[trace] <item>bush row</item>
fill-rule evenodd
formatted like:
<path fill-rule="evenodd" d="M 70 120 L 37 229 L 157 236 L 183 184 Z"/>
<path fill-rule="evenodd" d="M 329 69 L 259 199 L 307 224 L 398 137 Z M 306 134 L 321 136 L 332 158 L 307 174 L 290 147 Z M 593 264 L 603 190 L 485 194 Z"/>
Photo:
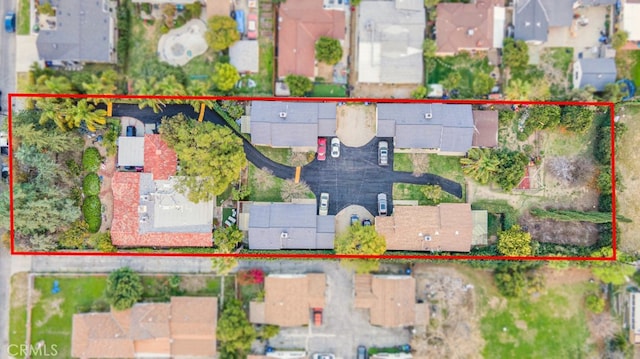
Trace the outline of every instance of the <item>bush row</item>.
<path fill-rule="evenodd" d="M 84 216 L 85 222 L 87 223 L 89 232 L 96 233 L 100 229 L 102 217 L 101 210 L 101 204 L 100 199 L 96 196 L 86 196 L 82 206 L 82 212 Z"/>

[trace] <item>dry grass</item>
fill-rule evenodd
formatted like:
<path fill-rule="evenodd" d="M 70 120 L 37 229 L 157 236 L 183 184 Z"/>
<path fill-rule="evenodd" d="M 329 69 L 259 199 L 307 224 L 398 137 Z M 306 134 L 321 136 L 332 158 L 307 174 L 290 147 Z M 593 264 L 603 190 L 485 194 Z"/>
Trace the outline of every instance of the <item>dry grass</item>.
<path fill-rule="evenodd" d="M 411 162 L 413 166 L 413 175 L 418 176 L 427 172 L 429 168 L 429 155 L 425 153 L 411 153 L 409 155 Z"/>
<path fill-rule="evenodd" d="M 640 252 L 640 210 L 640 203 L 637 199 L 637 192 L 632 189 L 640 188 L 640 153 L 637 149 L 637 144 L 640 143 L 640 106 L 636 105 L 625 105 L 619 109 L 617 113 L 621 118 L 621 122 L 626 124 L 627 128 L 627 132 L 618 141 L 616 156 L 616 171 L 621 175 L 626 191 L 617 191 L 617 195 L 618 209 L 621 215 L 632 219 L 634 222 L 626 223 L 619 223 L 620 236 L 619 241 L 620 249 L 627 252 L 636 253 Z"/>
<path fill-rule="evenodd" d="M 292 180 L 287 180 L 283 182 L 281 190 L 281 196 L 284 202 L 291 202 L 293 199 L 306 198 L 306 194 L 311 191 L 310 190 L 309 186 L 303 181 L 296 183 Z"/>
<path fill-rule="evenodd" d="M 270 169 L 266 168 L 258 169 L 254 172 L 254 182 L 257 189 L 261 191 L 265 191 L 274 186 L 275 184 L 273 173 Z"/>

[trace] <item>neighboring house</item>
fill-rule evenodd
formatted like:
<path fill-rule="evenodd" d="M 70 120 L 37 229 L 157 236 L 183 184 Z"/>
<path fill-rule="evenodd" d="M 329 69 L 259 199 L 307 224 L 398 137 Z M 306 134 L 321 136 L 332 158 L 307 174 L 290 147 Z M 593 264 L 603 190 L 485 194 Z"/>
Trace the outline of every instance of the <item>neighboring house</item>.
<path fill-rule="evenodd" d="M 358 14 L 357 43 L 351 46 L 358 46 L 356 59 L 358 79 L 358 83 L 415 84 L 423 84 L 423 45 L 426 20 L 424 4 L 417 1 L 397 0 L 393 1 L 362 1 L 357 8 Z"/>
<path fill-rule="evenodd" d="M 377 232 L 386 238 L 387 250 L 447 252 L 469 252 L 472 246 L 474 225 L 471 207 L 469 203 L 442 203 L 436 206 L 394 206 L 393 216 L 378 216 L 375 220 L 375 227 Z"/>
<path fill-rule="evenodd" d="M 112 180 L 113 202 L 113 217 L 111 229 L 112 243 L 117 246 L 192 247 L 212 247 L 212 226 L 214 201 L 193 203 L 175 189 L 175 174 L 177 170 L 177 155 L 157 134 L 148 134 L 143 137 L 119 137 L 118 165 L 136 166 L 141 172 L 115 172 Z"/>
<path fill-rule="evenodd" d="M 250 133 L 253 145 L 263 145 L 275 147 L 291 147 L 298 151 L 316 150 L 318 137 L 330 137 L 336 135 L 336 103 L 309 102 L 253 101 L 249 112 L 250 116 L 246 124 L 249 129 L 243 127 L 242 131 Z"/>
<path fill-rule="evenodd" d="M 322 35 L 339 40 L 344 42 L 346 30 L 344 11 L 324 7 L 323 0 L 305 0 L 303 1 L 290 1 L 284 2 L 279 5 L 277 25 L 278 29 L 278 51 L 277 60 L 278 78 L 283 78 L 290 74 L 299 75 L 311 78 L 316 77 L 315 43 Z"/>
<path fill-rule="evenodd" d="M 504 0 L 478 0 L 474 3 L 441 3 L 437 5 L 436 32 L 437 55 L 453 55 L 460 51 L 488 50 L 492 48 L 501 48 L 503 43 L 506 14 L 504 6 Z"/>
<path fill-rule="evenodd" d="M 354 302 L 355 308 L 368 309 L 371 324 L 384 327 L 401 327 L 425 325 L 429 323 L 429 313 L 427 303 L 416 303 L 416 280 L 412 276 L 355 274 Z"/>
<path fill-rule="evenodd" d="M 315 200 L 311 200 L 310 203 L 293 202 L 289 203 L 265 203 L 255 202 L 249 205 L 248 233 L 249 249 L 261 249 L 265 250 L 272 249 L 333 249 L 335 233 L 335 216 L 321 216 L 317 214 L 318 208 Z"/>
<path fill-rule="evenodd" d="M 234 43 L 229 49 L 230 63 L 237 69 L 239 73 L 259 73 L 259 45 L 258 41 L 252 40 L 241 40 Z"/>
<path fill-rule="evenodd" d="M 408 104 L 390 103 L 379 103 L 377 107 L 377 137 L 394 137 L 395 152 L 431 152 L 443 155 L 464 155 L 474 144 L 474 137 L 476 141 L 475 146 L 492 147 L 494 137 L 497 145 L 497 123 L 493 123 L 491 119 L 498 116 L 494 111 L 472 111 L 472 105 L 417 103 Z M 478 117 L 478 121 L 474 120 L 474 116 Z"/>
<path fill-rule="evenodd" d="M 588 85 L 592 86 L 599 92 L 604 91 L 606 85 L 616 81 L 617 72 L 614 58 L 595 58 L 593 59 L 581 59 L 575 62 L 573 66 L 573 88 L 583 88 Z"/>
<path fill-rule="evenodd" d="M 515 0 L 514 13 L 514 38 L 517 40 L 523 40 L 532 44 L 540 44 L 546 42 L 548 38 L 548 32 L 550 27 L 568 27 L 572 25 L 574 0 Z"/>
<path fill-rule="evenodd" d="M 85 359 L 96 358 L 211 358 L 216 357 L 216 333 L 218 309 L 217 297 L 172 297 L 170 303 L 137 303 L 130 309 L 122 311 L 112 311 L 105 313 L 86 313 L 73 315 L 72 326 L 71 355 L 75 358 Z"/>
<path fill-rule="evenodd" d="M 57 14 L 53 16 L 39 14 L 39 29 L 36 44 L 40 60 L 46 61 L 65 61 L 111 63 L 115 63 L 117 59 L 115 48 L 116 41 L 114 11 L 110 11 L 108 3 L 103 1 L 67 0 L 41 0 L 41 4 L 49 1 Z"/>
<path fill-rule="evenodd" d="M 316 308 L 322 310 L 326 303 L 326 275 L 322 273 L 311 273 L 307 274 L 293 275 L 285 274 L 277 275 L 271 274 L 266 277 L 264 283 L 264 300 L 260 302 L 254 301 L 250 302 L 249 313 L 250 322 L 257 324 L 269 324 L 284 327 L 293 327 L 310 325 L 312 309 Z"/>
<path fill-rule="evenodd" d="M 628 311 L 628 315 L 629 339 L 630 343 L 635 344 L 640 344 L 640 293 L 636 292 L 629 293 Z"/>
<path fill-rule="evenodd" d="M 628 42 L 624 49 L 640 50 L 640 0 L 627 0 L 624 2 L 622 14 L 622 30 L 628 32 Z"/>

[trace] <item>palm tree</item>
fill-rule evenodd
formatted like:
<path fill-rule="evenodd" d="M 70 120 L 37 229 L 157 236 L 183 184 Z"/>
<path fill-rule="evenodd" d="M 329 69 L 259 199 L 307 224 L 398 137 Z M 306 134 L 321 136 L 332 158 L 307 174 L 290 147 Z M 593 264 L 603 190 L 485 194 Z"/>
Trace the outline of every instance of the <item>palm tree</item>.
<path fill-rule="evenodd" d="M 99 77 L 94 74 L 92 74 L 90 83 L 82 83 L 83 90 L 88 94 L 106 94 L 110 95 L 115 94 L 117 88 L 115 84 L 117 80 L 117 73 L 112 70 L 107 70 L 102 73 L 100 77 Z M 100 98 L 99 98 L 89 100 L 95 104 L 102 102 L 106 103 L 109 102 L 105 99 Z"/>
<path fill-rule="evenodd" d="M 48 93 L 57 94 L 62 94 L 73 93 L 73 87 L 69 79 L 63 76 L 55 76 L 44 80 L 44 85 L 46 88 Z M 44 76 L 46 75 L 42 75 L 39 79 Z"/>
<path fill-rule="evenodd" d="M 211 83 L 208 81 L 203 81 L 197 80 L 191 82 L 187 88 L 188 95 L 193 96 L 206 96 L 210 94 Z M 213 100 L 187 100 L 185 102 L 191 105 L 196 112 L 200 111 L 201 104 L 204 104 L 206 108 L 212 109 L 214 105 L 215 101 Z"/>
<path fill-rule="evenodd" d="M 36 106 L 41 112 L 39 123 L 43 125 L 51 121 L 55 123 L 57 127 L 63 131 L 66 131 L 67 129 L 65 117 L 65 113 L 69 106 L 67 105 L 65 106 L 59 102 L 54 98 L 41 98 L 36 104 Z"/>
<path fill-rule="evenodd" d="M 67 126 L 70 128 L 78 128 L 82 125 L 83 121 L 89 131 L 93 131 L 104 126 L 106 123 L 106 119 L 107 111 L 102 109 L 96 109 L 94 105 L 89 103 L 86 99 L 81 99 L 76 105 L 69 108 L 69 112 L 67 116 Z"/>
<path fill-rule="evenodd" d="M 160 81 L 155 83 L 154 88 L 154 94 L 164 96 L 186 96 L 186 91 L 184 85 L 178 81 L 174 75 L 170 75 L 165 77 Z M 169 101 L 172 103 L 183 103 L 183 100 L 175 99 Z"/>
<path fill-rule="evenodd" d="M 474 148 L 468 151 L 467 157 L 460 159 L 460 162 L 463 167 L 463 172 L 467 175 L 472 176 L 475 180 L 481 184 L 487 184 L 493 175 L 497 172 L 500 162 L 498 158 L 494 156 L 490 149 L 485 149 Z"/>
<path fill-rule="evenodd" d="M 150 77 L 147 79 L 144 78 L 136 80 L 134 84 L 134 90 L 136 94 L 141 95 L 155 95 L 155 85 L 157 81 L 155 77 Z M 159 113 L 161 106 L 166 105 L 158 99 L 150 98 L 144 98 L 146 99 L 141 99 L 138 105 L 139 109 L 143 109 L 146 107 L 151 107 L 155 113 Z"/>

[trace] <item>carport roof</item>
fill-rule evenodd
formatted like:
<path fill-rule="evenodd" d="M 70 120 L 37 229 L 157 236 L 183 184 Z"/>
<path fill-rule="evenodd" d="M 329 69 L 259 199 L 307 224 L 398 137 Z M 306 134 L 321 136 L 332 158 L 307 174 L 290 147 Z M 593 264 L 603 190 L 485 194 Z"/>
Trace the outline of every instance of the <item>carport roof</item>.
<path fill-rule="evenodd" d="M 498 143 L 498 130 L 499 124 L 497 111 L 480 111 L 474 110 L 473 113 L 474 125 L 475 129 L 474 129 L 472 146 L 477 147 L 496 147 Z"/>
<path fill-rule="evenodd" d="M 264 303 L 250 302 L 250 322 L 254 323 L 278 325 L 284 327 L 291 327 L 309 325 L 311 308 L 325 308 L 326 277 L 325 273 L 310 273 L 299 275 L 270 275 L 265 278 L 264 287 Z"/>
<path fill-rule="evenodd" d="M 118 138 L 118 161 L 117 166 L 138 166 L 140 167 L 144 166 L 145 160 L 145 137 L 125 137 L 123 136 Z"/>
<path fill-rule="evenodd" d="M 369 309 L 370 319 L 370 324 L 386 327 L 401 327 L 414 325 L 416 321 L 416 283 L 415 278 L 410 276 L 390 275 L 356 275 L 355 282 L 358 284 L 355 289 L 355 307 Z M 424 308 L 420 308 L 422 313 Z"/>
<path fill-rule="evenodd" d="M 248 233 L 250 249 L 333 249 L 333 243 L 335 232 L 335 216 L 317 216 L 316 211 L 316 204 L 280 203 L 253 203 L 249 209 L 249 226 Z M 282 233 L 286 233 L 286 237 L 283 237 Z"/>

